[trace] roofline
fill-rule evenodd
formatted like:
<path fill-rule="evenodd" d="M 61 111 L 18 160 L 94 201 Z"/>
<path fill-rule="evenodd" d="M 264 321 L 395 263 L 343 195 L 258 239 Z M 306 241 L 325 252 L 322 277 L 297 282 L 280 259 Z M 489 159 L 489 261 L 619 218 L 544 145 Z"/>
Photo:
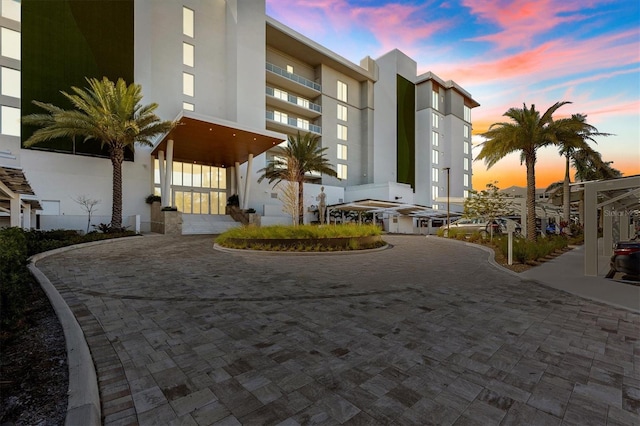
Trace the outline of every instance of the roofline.
<path fill-rule="evenodd" d="M 458 84 L 454 80 L 449 80 L 445 81 L 432 72 L 430 71 L 417 76 L 415 84 L 418 84 L 429 80 L 433 80 L 443 87 L 447 89 L 452 89 L 460 93 L 464 97 L 472 102 L 471 108 L 480 106 L 480 103 L 473 99 L 471 94 L 464 89 Z"/>
<path fill-rule="evenodd" d="M 271 17 L 266 15 L 266 25 L 271 27 L 285 35 L 292 38 L 320 54 L 326 59 L 328 63 L 332 62 L 344 68 L 349 71 L 344 73 L 359 81 L 370 80 L 377 81 L 377 66 L 372 70 L 367 69 L 354 63 L 338 54 L 321 45 Z M 365 57 L 361 63 L 371 63 L 370 57 Z"/>

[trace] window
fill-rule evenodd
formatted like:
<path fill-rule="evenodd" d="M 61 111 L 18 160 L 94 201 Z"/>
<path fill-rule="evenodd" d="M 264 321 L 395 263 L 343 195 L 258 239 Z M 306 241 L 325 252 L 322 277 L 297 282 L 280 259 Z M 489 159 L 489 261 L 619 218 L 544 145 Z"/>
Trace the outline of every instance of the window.
<path fill-rule="evenodd" d="M 433 112 L 432 115 L 432 127 L 437 128 L 439 127 L 439 116 L 437 113 Z"/>
<path fill-rule="evenodd" d="M 469 175 L 465 173 L 463 176 L 463 186 L 468 187 L 469 185 Z"/>
<path fill-rule="evenodd" d="M 21 88 L 20 71 L 14 69 L 2 67 L 1 70 L 0 82 L 1 88 L 1 94 L 5 96 L 20 98 L 21 94 Z"/>
<path fill-rule="evenodd" d="M 337 159 L 342 160 L 347 160 L 347 145 L 341 144 L 337 144 Z"/>
<path fill-rule="evenodd" d="M 187 73 L 183 73 L 183 94 L 189 96 L 193 97 L 194 95 L 194 76 L 191 74 Z"/>
<path fill-rule="evenodd" d="M 278 111 L 274 111 L 274 121 L 280 122 L 281 123 L 288 124 L 288 115 L 285 113 Z"/>
<path fill-rule="evenodd" d="M 20 0 L 2 0 L 1 6 L 1 16 L 16 21 L 21 21 L 21 4 Z"/>
<path fill-rule="evenodd" d="M 337 164 L 337 177 L 340 179 L 347 179 L 347 165 L 343 164 Z"/>
<path fill-rule="evenodd" d="M 435 200 L 439 197 L 439 187 L 436 185 L 432 185 L 432 199 Z"/>
<path fill-rule="evenodd" d="M 191 44 L 187 43 L 183 43 L 183 64 L 188 66 L 190 67 L 194 67 L 194 46 Z"/>
<path fill-rule="evenodd" d="M 343 121 L 347 121 L 347 107 L 343 105 L 338 104 L 337 107 L 337 117 L 338 119 Z"/>
<path fill-rule="evenodd" d="M 466 105 L 464 105 L 464 120 L 468 122 L 471 122 L 471 108 Z"/>
<path fill-rule="evenodd" d="M 194 111 L 195 109 L 195 108 L 194 104 L 186 102 L 183 102 L 183 110 L 190 111 Z"/>
<path fill-rule="evenodd" d="M 434 164 L 438 164 L 439 160 L 439 153 L 437 150 L 433 149 L 432 152 L 432 163 Z"/>
<path fill-rule="evenodd" d="M 433 109 L 438 110 L 439 108 L 439 93 L 437 90 L 433 90 L 432 95 L 432 107 Z"/>
<path fill-rule="evenodd" d="M 186 7 L 183 7 L 183 34 L 189 37 L 194 38 L 194 11 Z"/>
<path fill-rule="evenodd" d="M 347 84 L 341 81 L 337 81 L 337 96 L 338 100 L 345 102 L 347 102 Z"/>
<path fill-rule="evenodd" d="M 337 138 L 341 140 L 345 140 L 345 142 L 348 138 L 347 132 L 348 128 L 346 126 L 339 124 L 337 126 Z"/>
<path fill-rule="evenodd" d="M 21 40 L 20 33 L 3 27 L 0 32 L 1 42 L 0 53 L 2 56 L 18 60 L 22 59 L 21 58 Z"/>
<path fill-rule="evenodd" d="M 464 142 L 463 148 L 464 152 L 464 154 L 469 154 L 470 150 L 470 143 L 468 142 Z"/>
<path fill-rule="evenodd" d="M 439 170 L 437 167 L 433 167 L 432 170 L 432 182 L 437 183 L 439 180 Z"/>
<path fill-rule="evenodd" d="M 20 136 L 20 109 L 7 106 L 1 106 L 0 113 L 1 117 L 0 126 L 0 133 L 4 135 L 15 136 Z"/>
<path fill-rule="evenodd" d="M 463 127 L 463 135 L 465 138 L 469 138 L 469 126 L 465 125 Z"/>
<path fill-rule="evenodd" d="M 433 131 L 432 134 L 432 145 L 435 146 L 439 146 L 439 133 L 435 131 Z"/>
<path fill-rule="evenodd" d="M 288 92 L 279 89 L 275 89 L 274 87 L 274 97 L 285 101 L 288 101 Z"/>
<path fill-rule="evenodd" d="M 307 130 L 309 130 L 309 121 L 305 119 L 299 118 L 297 118 L 297 127 L 300 128 Z"/>
<path fill-rule="evenodd" d="M 294 67 L 291 65 L 286 65 L 286 71 L 291 74 L 295 73 L 294 72 Z"/>
<path fill-rule="evenodd" d="M 469 198 L 469 191 L 467 190 L 463 190 L 463 197 L 465 198 Z"/>
<path fill-rule="evenodd" d="M 463 170 L 468 171 L 469 169 L 469 158 L 465 157 L 463 159 Z"/>
<path fill-rule="evenodd" d="M 308 109 L 309 107 L 310 101 L 306 99 L 298 97 L 296 101 L 297 105 L 301 106 Z"/>

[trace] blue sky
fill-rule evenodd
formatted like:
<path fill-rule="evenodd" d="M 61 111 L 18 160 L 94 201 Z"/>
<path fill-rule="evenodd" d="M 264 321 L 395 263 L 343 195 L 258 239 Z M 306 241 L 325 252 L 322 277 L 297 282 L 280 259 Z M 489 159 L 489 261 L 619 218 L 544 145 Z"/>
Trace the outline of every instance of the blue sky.
<path fill-rule="evenodd" d="M 490 124 L 505 120 L 502 114 L 512 107 L 534 104 L 542 112 L 559 100 L 573 102 L 557 110 L 556 118 L 577 113 L 587 114 L 588 122 L 602 131 L 616 135 L 599 139 L 594 148 L 626 175 L 640 174 L 640 3 L 636 0 L 568 0 L 504 1 L 469 0 L 455 1 L 304 0 L 266 0 L 268 15 L 355 63 L 367 55 L 376 58 L 396 47 L 417 61 L 419 74 L 430 70 L 445 80 L 453 80 L 466 89 L 482 105 L 473 110 L 474 144 L 483 142 L 477 134 L 484 132 Z M 501 189 L 513 184 L 525 186 L 525 171 L 517 155 L 510 155 L 487 171 L 482 161 L 474 162 L 473 188 L 483 189 L 485 184 L 497 180 Z M 536 170 L 538 188 L 563 179 L 564 163 L 553 147 L 540 150 Z M 480 148 L 474 148 L 474 157 Z"/>

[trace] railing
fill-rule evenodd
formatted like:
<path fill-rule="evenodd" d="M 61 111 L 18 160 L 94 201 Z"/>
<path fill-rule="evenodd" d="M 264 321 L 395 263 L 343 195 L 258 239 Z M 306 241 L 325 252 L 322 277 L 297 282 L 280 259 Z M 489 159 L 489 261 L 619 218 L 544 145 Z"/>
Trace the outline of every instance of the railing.
<path fill-rule="evenodd" d="M 269 71 L 279 75 L 283 77 L 296 82 L 310 88 L 320 92 L 321 90 L 321 85 L 315 82 L 305 78 L 296 74 L 290 73 L 283 69 L 277 66 L 267 62 L 266 67 L 267 71 Z"/>
<path fill-rule="evenodd" d="M 319 105 L 311 102 L 306 99 L 297 97 L 296 95 L 287 94 L 287 102 L 297 105 L 303 108 L 309 109 L 321 113 L 323 108 Z M 275 97 L 275 93 L 274 88 L 266 86 L 266 94 L 270 96 Z M 301 103 L 300 104 L 299 100 L 306 101 Z M 276 98 L 283 100 L 282 98 L 278 97 Z"/>
<path fill-rule="evenodd" d="M 299 126 L 296 118 L 292 117 L 287 117 L 286 122 L 275 119 L 273 111 L 266 111 L 266 118 L 271 121 L 291 126 L 300 129 L 305 130 L 321 135 L 322 133 L 321 127 L 316 125 L 308 124 L 308 128 L 307 126 Z"/>

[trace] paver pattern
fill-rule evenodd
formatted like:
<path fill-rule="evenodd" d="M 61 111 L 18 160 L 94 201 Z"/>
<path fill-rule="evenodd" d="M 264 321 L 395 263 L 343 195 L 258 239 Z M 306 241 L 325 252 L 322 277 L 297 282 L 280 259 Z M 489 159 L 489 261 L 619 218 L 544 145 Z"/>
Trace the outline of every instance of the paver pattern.
<path fill-rule="evenodd" d="M 140 424 L 233 425 L 361 424 L 548 425 L 640 425 L 640 315 L 584 299 L 520 279 L 487 263 L 487 253 L 464 244 L 433 238 L 385 235 L 392 249 L 356 254 L 305 255 L 221 252 L 214 249 L 211 236 L 169 237 L 139 237 L 61 253 L 42 260 L 37 264 L 67 300 L 85 332 L 98 372 L 104 422 L 108 425 Z"/>

